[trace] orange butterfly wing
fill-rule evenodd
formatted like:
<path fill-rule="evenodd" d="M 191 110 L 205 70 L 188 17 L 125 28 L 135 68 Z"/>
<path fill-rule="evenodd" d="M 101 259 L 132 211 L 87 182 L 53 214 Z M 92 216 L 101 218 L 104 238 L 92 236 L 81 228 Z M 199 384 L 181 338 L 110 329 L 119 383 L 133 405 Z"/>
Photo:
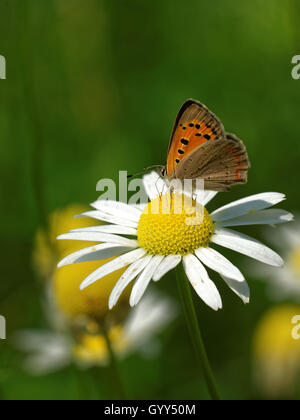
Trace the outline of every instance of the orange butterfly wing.
<path fill-rule="evenodd" d="M 200 102 L 190 99 L 184 103 L 177 116 L 172 134 L 168 153 L 167 164 L 167 174 L 170 178 L 174 176 L 177 165 L 193 151 L 199 146 L 207 141 L 211 141 L 217 138 L 226 138 L 224 127 L 218 118 L 202 104 Z"/>

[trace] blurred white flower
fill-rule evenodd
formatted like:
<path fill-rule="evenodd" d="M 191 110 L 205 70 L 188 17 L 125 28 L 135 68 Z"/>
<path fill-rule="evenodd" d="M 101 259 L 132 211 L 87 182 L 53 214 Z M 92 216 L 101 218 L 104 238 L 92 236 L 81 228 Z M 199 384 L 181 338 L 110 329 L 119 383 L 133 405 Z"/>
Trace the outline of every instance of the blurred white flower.
<path fill-rule="evenodd" d="M 296 222 L 291 226 L 281 226 L 271 231 L 266 232 L 265 236 L 273 243 L 273 246 L 279 249 L 284 257 L 286 264 L 281 270 L 277 270 L 271 267 L 253 267 L 253 271 L 256 276 L 264 279 L 268 286 L 267 288 L 269 296 L 274 299 L 279 301 L 284 300 L 291 300 L 295 302 L 300 302 L 300 220 L 296 218 Z"/>
<path fill-rule="evenodd" d="M 47 317 L 50 324 L 48 330 L 31 329 L 18 331 L 13 338 L 15 346 L 20 350 L 26 353 L 24 366 L 31 375 L 41 375 L 50 373 L 65 367 L 74 362 L 81 368 L 87 368 L 94 365 L 105 366 L 109 363 L 109 354 L 104 336 L 95 329 L 95 324 L 87 325 L 85 330 L 78 330 L 74 333 L 68 324 L 61 319 L 57 309 L 50 300 L 47 310 Z M 131 311 L 128 317 L 123 324 L 115 325 L 110 328 L 108 333 L 112 346 L 117 357 L 123 358 L 134 352 L 138 352 L 149 355 L 149 351 L 145 351 L 145 349 L 157 350 L 157 344 L 155 337 L 175 318 L 177 311 L 175 304 L 170 300 L 155 293 L 146 296 L 142 303 Z"/>

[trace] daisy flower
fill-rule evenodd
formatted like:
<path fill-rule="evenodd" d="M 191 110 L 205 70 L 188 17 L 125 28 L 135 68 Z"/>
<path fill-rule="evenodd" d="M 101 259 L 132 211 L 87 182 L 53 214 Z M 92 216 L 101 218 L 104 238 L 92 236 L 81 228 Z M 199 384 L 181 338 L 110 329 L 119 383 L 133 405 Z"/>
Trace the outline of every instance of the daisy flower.
<path fill-rule="evenodd" d="M 295 392 L 299 384 L 300 362 L 300 342 L 293 335 L 293 330 L 296 326 L 293 322 L 294 317 L 300 314 L 300 306 L 295 304 L 282 304 L 273 308 L 264 315 L 257 325 L 254 336 L 253 345 L 254 367 L 254 374 L 255 380 L 260 391 L 266 396 L 273 399 L 295 397 Z"/>
<path fill-rule="evenodd" d="M 264 278 L 268 285 L 268 291 L 270 296 L 276 300 L 281 300 L 290 299 L 295 302 L 300 303 L 300 223 L 297 216 L 296 219 L 296 223 L 291 226 L 282 226 L 274 231 L 266 232 L 266 238 L 271 241 L 276 248 L 281 250 L 284 255 L 286 263 L 282 270 L 276 270 L 272 267 L 265 267 L 264 270 L 259 270 L 253 267 L 253 272 L 258 276 Z"/>
<path fill-rule="evenodd" d="M 130 305 L 135 306 L 141 299 L 151 281 L 158 281 L 167 273 L 182 263 L 188 279 L 198 295 L 209 306 L 215 310 L 222 309 L 222 302 L 219 292 L 209 276 L 207 268 L 218 272 L 226 283 L 245 303 L 249 302 L 250 294 L 248 285 L 241 271 L 214 248 L 215 244 L 246 255 L 264 263 L 278 267 L 283 265 L 283 259 L 271 249 L 254 239 L 230 228 L 247 225 L 279 224 L 291 221 L 294 216 L 283 210 L 269 208 L 285 200 L 285 195 L 278 193 L 262 193 L 236 201 L 210 213 L 204 208 L 214 197 L 217 193 L 209 191 L 196 191 L 196 210 L 194 204 L 186 205 L 182 192 L 178 191 L 172 194 L 171 200 L 167 200 L 169 195 L 161 195 L 169 188 L 163 180 L 154 172 L 143 178 L 145 189 L 150 199 L 150 203 L 139 206 L 135 206 L 113 201 L 97 201 L 91 205 L 95 209 L 81 214 L 107 223 L 107 225 L 73 230 L 58 237 L 60 239 L 98 242 L 98 244 L 77 251 L 66 257 L 60 262 L 59 267 L 79 262 L 101 260 L 118 255 L 115 259 L 103 265 L 87 276 L 81 285 L 82 291 L 107 275 L 119 269 L 126 269 L 117 282 L 109 298 L 109 305 L 111 309 L 116 305 L 122 293 L 131 282 L 136 279 L 130 295 Z"/>

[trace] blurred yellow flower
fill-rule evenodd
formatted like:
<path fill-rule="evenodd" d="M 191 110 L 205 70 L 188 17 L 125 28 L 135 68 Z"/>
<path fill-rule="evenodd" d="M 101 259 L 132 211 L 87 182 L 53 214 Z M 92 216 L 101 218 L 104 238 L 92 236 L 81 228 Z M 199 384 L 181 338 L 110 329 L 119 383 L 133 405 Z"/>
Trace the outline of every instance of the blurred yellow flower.
<path fill-rule="evenodd" d="M 73 349 L 74 356 L 78 361 L 88 365 L 103 364 L 107 364 L 109 360 L 109 354 L 106 340 L 104 335 L 99 334 L 95 335 L 83 333 L 77 338 L 77 343 Z M 119 325 L 111 328 L 108 334 L 111 343 L 114 349 L 118 354 L 124 352 L 128 346 L 124 333 L 123 328 Z"/>
<path fill-rule="evenodd" d="M 48 278 L 56 268 L 57 262 L 69 253 L 81 248 L 85 246 L 86 242 L 82 241 L 57 241 L 56 237 L 68 229 L 70 230 L 78 228 L 93 226 L 95 223 L 90 218 L 75 218 L 74 215 L 80 214 L 86 211 L 86 207 L 79 204 L 74 204 L 65 208 L 54 211 L 49 217 L 49 223 L 47 232 L 41 229 L 39 229 L 35 237 L 34 242 L 33 260 L 35 267 L 40 275 L 45 278 Z"/>
<path fill-rule="evenodd" d="M 80 317 L 87 317 L 99 321 L 103 320 L 104 317 L 112 319 L 117 311 L 109 312 L 108 303 L 109 296 L 116 282 L 125 270 L 125 268 L 112 273 L 101 279 L 101 281 L 94 284 L 82 291 L 80 289 L 80 285 L 83 277 L 89 274 L 91 270 L 93 271 L 114 258 L 109 260 L 91 262 L 84 262 L 73 265 L 62 267 L 56 270 L 53 276 L 53 280 L 54 296 L 57 303 L 62 312 L 68 317 L 74 319 Z M 119 304 L 116 308 L 118 313 L 118 317 L 122 317 L 123 313 L 129 309 L 128 298 L 131 289 L 130 285 L 124 298 L 121 297 Z"/>
<path fill-rule="evenodd" d="M 293 388 L 296 384 L 299 377 L 300 369 L 300 341 L 292 334 L 295 327 L 293 320 L 296 316 L 300 314 L 300 306 L 292 304 L 283 304 L 270 310 L 262 319 L 257 326 L 254 337 L 254 347 L 255 377 L 258 385 L 261 389 L 268 397 L 273 398 L 284 397 L 293 395 Z"/>
<path fill-rule="evenodd" d="M 53 285 L 54 299 L 63 314 L 74 321 L 78 318 L 85 318 L 103 322 L 105 317 L 105 322 L 114 323 L 122 319 L 130 307 L 127 303 L 129 294 L 125 292 L 125 297 L 121 299 L 120 304 L 114 313 L 109 313 L 108 308 L 108 298 L 118 278 L 123 274 L 124 270 L 120 270 L 105 277 L 102 281 L 83 291 L 80 291 L 80 284 L 82 280 L 82 276 L 88 275 L 91 270 L 94 270 L 113 259 L 100 261 L 84 262 L 69 266 L 57 269 L 57 262 L 68 254 L 76 251 L 86 245 L 86 242 L 69 240 L 63 241 L 57 241 L 56 237 L 67 229 L 76 229 L 94 226 L 94 222 L 89 218 L 75 218 L 74 216 L 86 211 L 85 206 L 74 204 L 64 208 L 53 212 L 49 218 L 49 230 L 46 232 L 39 230 L 35 238 L 34 257 L 35 264 L 40 274 L 47 278 L 51 279 Z M 89 244 L 93 247 L 93 241 Z"/>

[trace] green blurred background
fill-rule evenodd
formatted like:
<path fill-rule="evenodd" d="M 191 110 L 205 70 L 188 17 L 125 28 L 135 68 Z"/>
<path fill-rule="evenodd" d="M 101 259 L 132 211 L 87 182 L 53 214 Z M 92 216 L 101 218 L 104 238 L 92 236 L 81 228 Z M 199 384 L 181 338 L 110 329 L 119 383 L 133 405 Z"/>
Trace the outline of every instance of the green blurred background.
<path fill-rule="evenodd" d="M 146 1 L 134 0 L 0 0 L 0 53 L 7 59 L 7 80 L 0 80 L 1 258 L 0 313 L 7 318 L 9 335 L 23 327 L 40 327 L 46 325 L 40 303 L 41 292 L 32 265 L 32 243 L 35 232 L 53 210 L 75 202 L 86 204 L 96 199 L 96 182 L 103 177 L 118 180 L 118 170 L 138 171 L 148 165 L 164 163 L 171 129 L 176 113 L 185 99 L 192 97 L 203 102 L 221 118 L 227 131 L 235 132 L 246 143 L 252 164 L 248 184 L 217 196 L 211 208 L 247 195 L 267 191 L 279 191 L 287 194 L 289 200 L 281 207 L 297 212 L 299 208 L 300 145 L 299 138 L 300 81 L 291 79 L 292 57 L 300 52 L 300 2 L 296 0 L 254 0 L 241 2 L 237 0 L 187 0 Z M 221 393 L 224 398 L 241 399 L 263 398 L 253 381 L 251 351 L 254 328 L 263 313 L 273 304 L 266 294 L 264 284 L 248 276 L 252 294 L 251 304 L 246 307 L 214 276 L 224 300 L 224 310 L 216 314 L 197 299 L 197 308 L 207 347 Z M 173 325 L 162 334 L 163 349 L 159 357 L 147 361 L 139 356 L 132 356 L 122 363 L 122 372 L 132 398 L 192 399 L 207 396 L 204 383 L 199 377 L 183 317 L 179 316 Z M 21 357 L 7 342 L 0 341 L 0 394 L 3 399 L 75 399 L 81 397 L 76 370 L 72 367 L 41 378 L 32 378 L 21 369 Z M 112 397 L 105 372 L 99 372 L 99 390 L 93 390 L 101 399 Z M 174 275 L 170 274 L 158 287 L 178 300 Z M 228 254 L 240 266 L 248 267 L 243 257 Z M 243 230 L 263 240 L 260 229 L 249 228 Z"/>

